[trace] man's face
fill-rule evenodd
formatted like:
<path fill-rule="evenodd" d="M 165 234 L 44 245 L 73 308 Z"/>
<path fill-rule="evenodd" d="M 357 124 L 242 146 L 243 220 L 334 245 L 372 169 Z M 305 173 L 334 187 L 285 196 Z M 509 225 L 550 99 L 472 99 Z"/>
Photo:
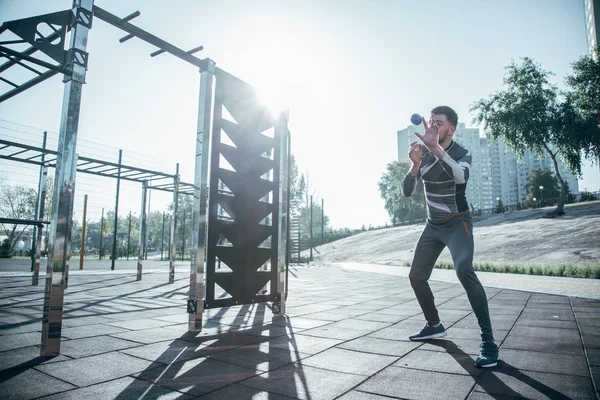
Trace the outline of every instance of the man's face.
<path fill-rule="evenodd" d="M 442 114 L 431 114 L 430 125 L 434 125 L 437 126 L 439 135 L 439 145 L 445 142 L 447 138 L 452 136 L 456 128 L 448 122 L 446 115 Z"/>

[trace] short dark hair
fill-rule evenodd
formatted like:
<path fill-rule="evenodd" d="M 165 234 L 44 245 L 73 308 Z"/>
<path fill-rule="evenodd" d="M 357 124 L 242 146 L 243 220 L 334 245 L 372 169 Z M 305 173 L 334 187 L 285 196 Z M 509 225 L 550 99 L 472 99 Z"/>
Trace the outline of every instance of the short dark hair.
<path fill-rule="evenodd" d="M 452 124 L 452 125 L 457 126 L 458 122 L 458 116 L 456 112 L 451 108 L 447 106 L 439 106 L 434 108 L 431 112 L 433 114 L 441 114 L 446 116 L 448 121 Z"/>

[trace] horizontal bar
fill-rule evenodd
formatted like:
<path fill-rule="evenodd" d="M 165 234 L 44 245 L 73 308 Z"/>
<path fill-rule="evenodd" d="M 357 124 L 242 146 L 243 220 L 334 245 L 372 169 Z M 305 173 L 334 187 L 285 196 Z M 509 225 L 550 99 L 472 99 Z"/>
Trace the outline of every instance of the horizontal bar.
<path fill-rule="evenodd" d="M 49 70 L 42 74 L 17 87 L 17 88 L 11 90 L 5 93 L 0 96 L 0 103 L 5 101 L 30 88 L 46 80 L 59 73 L 58 71 L 53 70 Z"/>
<path fill-rule="evenodd" d="M 20 86 L 4 78 L 0 77 L 0 80 L 16 88 L 17 88 L 19 87 Z"/>
<path fill-rule="evenodd" d="M 21 219 L 11 218 L 0 218 L 0 223 L 12 224 L 21 225 L 35 225 L 39 227 L 43 227 L 45 223 L 46 224 L 50 224 L 50 221 L 34 220 Z"/>
<path fill-rule="evenodd" d="M 135 35 L 131 34 L 129 34 L 119 39 L 119 42 L 122 43 L 135 37 Z"/>
<path fill-rule="evenodd" d="M 61 66 L 54 65 L 49 63 L 19 52 L 5 47 L 0 45 L 0 52 L 8 54 L 20 59 L 22 59 L 44 67 L 70 76 L 73 73 L 67 69 L 66 69 Z"/>
<path fill-rule="evenodd" d="M 99 7 L 94 5 L 93 10 L 94 16 L 141 39 L 182 59 L 198 67 L 202 71 L 206 71 L 208 68 L 208 60 L 201 60 L 171 44 L 128 22 L 124 21 L 120 18 Z"/>
<path fill-rule="evenodd" d="M 61 29 L 51 34 L 47 37 L 45 39 L 50 43 L 54 41 L 55 39 L 59 38 L 63 28 L 61 28 Z M 1 65 L 0 66 L 0 72 L 2 72 L 13 66 L 16 62 L 13 60 L 10 61 L 5 63 Z M 30 55 L 38 51 L 38 49 L 32 46 L 25 50 L 19 54 Z M 67 33 L 70 29 L 70 27 L 67 27 Z"/>

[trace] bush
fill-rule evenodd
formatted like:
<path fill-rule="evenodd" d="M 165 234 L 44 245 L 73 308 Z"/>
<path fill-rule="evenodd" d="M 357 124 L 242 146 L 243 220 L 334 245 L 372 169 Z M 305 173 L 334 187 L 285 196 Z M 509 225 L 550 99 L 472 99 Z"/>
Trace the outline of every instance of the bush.
<path fill-rule="evenodd" d="M 12 258 L 13 254 L 13 250 L 11 245 L 9 239 L 5 239 L 0 247 L 0 258 Z"/>

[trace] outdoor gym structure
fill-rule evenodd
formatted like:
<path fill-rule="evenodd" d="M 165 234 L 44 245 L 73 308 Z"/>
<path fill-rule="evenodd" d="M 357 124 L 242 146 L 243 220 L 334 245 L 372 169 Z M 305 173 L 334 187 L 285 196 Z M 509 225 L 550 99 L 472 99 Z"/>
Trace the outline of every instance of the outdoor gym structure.
<path fill-rule="evenodd" d="M 271 301 L 274 314 L 285 314 L 289 201 L 288 197 L 290 140 L 287 110 L 275 115 L 259 100 L 253 87 L 221 69 L 210 58 L 200 59 L 193 55 L 203 46 L 185 51 L 130 23 L 140 12 L 120 18 L 94 5 L 94 0 L 74 0 L 72 9 L 3 23 L 0 32 L 10 31 L 21 39 L 0 42 L 0 55 L 8 59 L 0 68 L 0 73 L 12 67 L 21 67 L 35 72 L 36 77 L 19 85 L 0 76 L 1 80 L 14 88 L 0 96 L 2 102 L 59 73 L 63 74 L 65 83 L 58 146 L 52 165 L 56 168 L 51 220 L 41 346 L 41 357 L 60 355 L 64 292 L 67 287 L 73 203 L 77 171 L 110 174 L 118 179 L 134 179 L 142 183 L 142 210 L 150 177 L 134 167 L 105 162 L 90 171 L 94 160 L 78 158 L 76 144 L 82 93 L 88 62 L 87 41 L 93 20 L 97 18 L 128 33 L 119 42 L 137 38 L 158 47 L 150 56 L 169 53 L 198 68 L 200 72 L 200 93 L 196 139 L 195 178 L 192 187 L 194 198 L 193 223 L 193 250 L 190 265 L 190 285 L 187 306 L 189 331 L 201 331 L 203 309 Z M 20 148 L 10 154 L 13 159 L 30 150 L 35 154 L 20 158 L 50 166 L 39 149 Z M 181 184 L 176 173 L 173 183 L 163 188 L 177 193 Z M 17 51 L 6 46 L 27 42 L 32 46 L 24 51 Z M 31 56 L 39 50 L 57 63 L 50 63 Z M 40 24 L 51 28 L 54 32 L 44 37 L 38 28 Z M 138 261 L 138 279 L 141 279 L 142 245 Z M 220 162 L 226 160 L 235 170 L 224 169 Z M 66 33 L 71 30 L 69 47 L 65 51 Z M 229 268 L 214 269 L 217 259 Z M 233 146 L 222 141 L 223 133 L 233 142 Z M 3 143 L 0 147 L 17 147 L 15 143 Z M 172 263 L 170 273 L 171 283 L 174 272 Z M 29 64 L 46 69 L 40 71 Z M 144 230 L 140 229 L 140 244 Z M 35 225 L 42 221 L 29 221 Z"/>

